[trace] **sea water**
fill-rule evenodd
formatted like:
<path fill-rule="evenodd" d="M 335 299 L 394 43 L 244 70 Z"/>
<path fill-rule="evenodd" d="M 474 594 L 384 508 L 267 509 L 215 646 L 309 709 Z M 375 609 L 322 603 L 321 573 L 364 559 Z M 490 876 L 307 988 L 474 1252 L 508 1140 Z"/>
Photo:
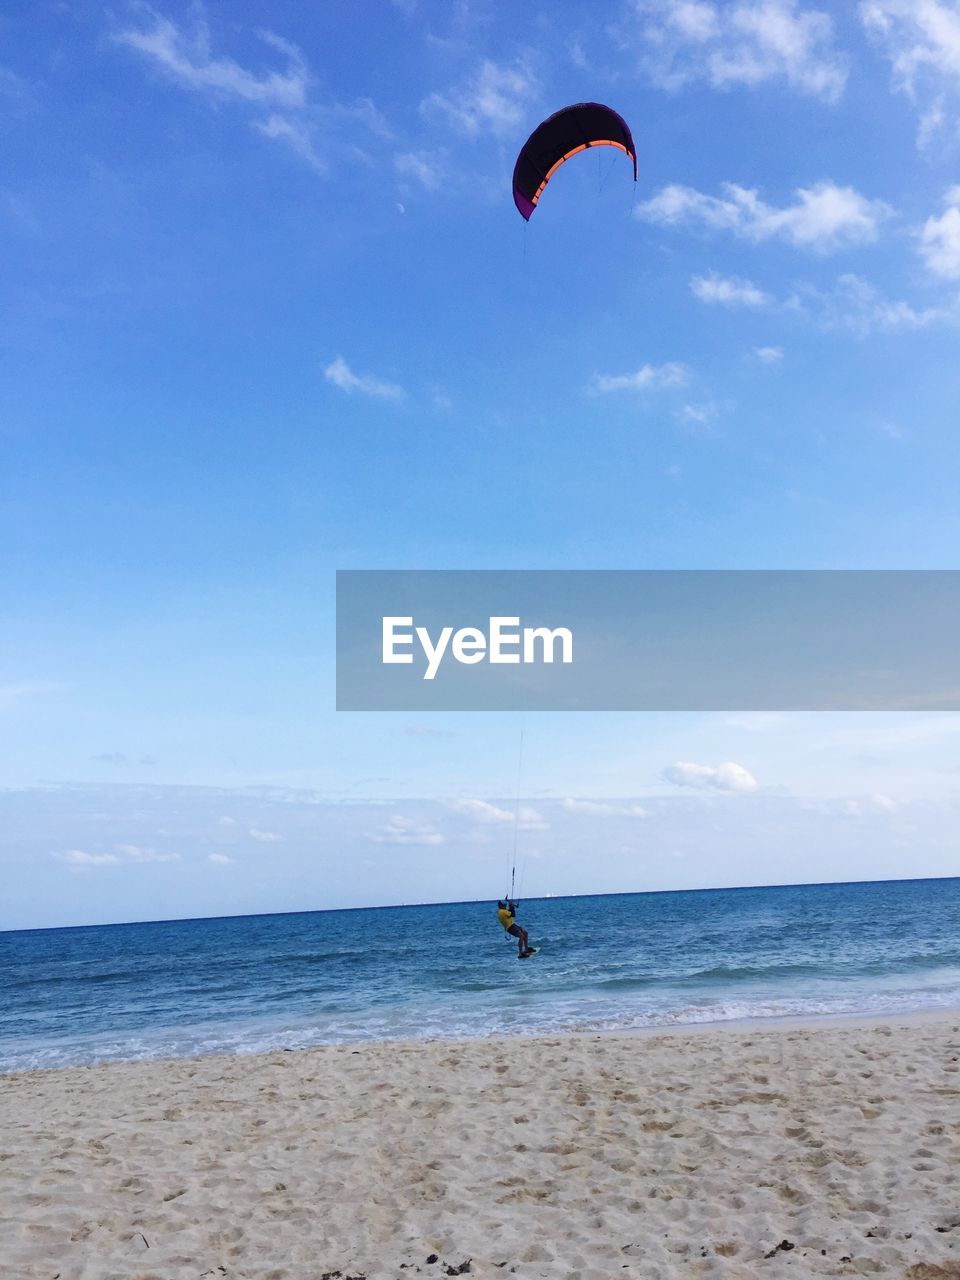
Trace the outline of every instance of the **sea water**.
<path fill-rule="evenodd" d="M 524 901 L 518 916 L 541 952 L 522 962 L 497 921 L 495 901 L 238 917 L 0 933 L 0 1071 L 121 1060 L 231 1053 L 399 1038 L 458 1037 L 678 1025 L 793 1016 L 817 1017 L 960 1008 L 960 878 L 544 899 Z"/>

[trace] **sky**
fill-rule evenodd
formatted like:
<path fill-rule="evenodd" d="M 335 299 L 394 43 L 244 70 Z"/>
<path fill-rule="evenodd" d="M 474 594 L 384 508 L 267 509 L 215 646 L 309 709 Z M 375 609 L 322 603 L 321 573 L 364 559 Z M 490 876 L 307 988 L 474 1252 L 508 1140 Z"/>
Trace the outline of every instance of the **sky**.
<path fill-rule="evenodd" d="M 516 797 L 528 894 L 955 874 L 960 718 L 950 715 L 353 715 L 334 712 L 334 571 L 355 568 L 955 568 L 959 536 L 960 6 L 956 0 L 874 0 L 837 6 L 786 0 L 600 0 L 589 6 L 404 0 L 146 5 L 38 0 L 0 15 L 0 783 L 0 928 L 496 896 L 511 855 Z M 556 174 L 528 226 L 513 207 L 509 182 L 518 146 L 547 113 L 581 99 L 609 102 L 633 127 L 640 179 L 613 149 L 576 157 Z"/>

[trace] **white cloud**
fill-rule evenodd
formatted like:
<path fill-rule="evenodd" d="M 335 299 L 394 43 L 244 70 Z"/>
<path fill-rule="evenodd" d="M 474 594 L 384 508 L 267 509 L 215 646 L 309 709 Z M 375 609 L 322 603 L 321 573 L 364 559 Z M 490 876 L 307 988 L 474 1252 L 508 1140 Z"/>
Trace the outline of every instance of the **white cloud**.
<path fill-rule="evenodd" d="M 697 403 L 688 402 L 683 404 L 677 411 L 676 415 L 681 424 L 696 431 L 707 429 L 717 416 L 719 411 L 713 402 Z"/>
<path fill-rule="evenodd" d="M 449 801 L 449 808 L 455 812 L 471 817 L 483 823 L 513 823 L 515 814 L 507 810 L 478 799 L 461 799 Z"/>
<path fill-rule="evenodd" d="M 860 7 L 861 18 L 866 27 L 885 39 L 898 80 L 906 88 L 912 91 L 918 71 L 929 68 L 953 78 L 960 77 L 960 9 L 948 0 L 865 0 Z"/>
<path fill-rule="evenodd" d="M 833 47 L 833 29 L 830 17 L 820 10 L 802 8 L 795 0 L 741 0 L 735 3 L 714 3 L 709 0 L 634 0 L 641 43 L 641 69 L 659 86 L 673 90 L 700 80 L 720 90 L 738 86 L 753 87 L 778 80 L 799 92 L 833 102 L 843 94 L 847 75 L 846 62 Z"/>
<path fill-rule="evenodd" d="M 219 865 L 226 865 L 231 864 L 234 860 L 222 853 L 212 853 L 208 855 L 208 860 L 212 863 Z"/>
<path fill-rule="evenodd" d="M 745 793 L 755 790 L 759 784 L 750 772 L 740 764 L 733 762 L 727 762 L 715 767 L 682 761 L 665 768 L 662 772 L 663 779 L 677 786 L 701 789 L 711 789 L 729 792 Z"/>
<path fill-rule="evenodd" d="M 394 168 L 401 178 L 410 179 L 420 184 L 426 191 L 431 192 L 438 190 L 442 183 L 444 175 L 444 167 L 443 158 L 436 154 L 421 151 L 417 152 L 398 153 L 394 157 Z"/>
<path fill-rule="evenodd" d="M 869 282 L 851 272 L 840 276 L 833 291 L 828 293 L 808 288 L 791 300 L 791 305 L 801 310 L 813 306 L 820 322 L 826 329 L 844 329 L 862 337 L 878 332 L 898 332 L 922 330 L 937 324 L 953 324 L 960 321 L 960 307 L 956 302 L 950 307 L 917 307 L 904 300 L 888 298 Z"/>
<path fill-rule="evenodd" d="M 277 843 L 282 841 L 282 836 L 274 832 L 251 827 L 248 831 L 249 837 L 255 841 L 261 843 Z"/>
<path fill-rule="evenodd" d="M 874 805 L 885 812 L 896 812 L 899 807 L 898 803 L 888 795 L 881 793 L 876 793 L 871 798 Z"/>
<path fill-rule="evenodd" d="M 682 386 L 688 381 L 689 372 L 682 363 L 671 362 L 659 366 L 645 364 L 633 373 L 620 375 L 595 375 L 593 389 L 601 394 L 624 390 L 641 391 L 661 389 Z"/>
<path fill-rule="evenodd" d="M 761 200 L 756 190 L 729 183 L 722 184 L 723 197 L 708 195 L 688 186 L 673 184 L 666 186 L 648 201 L 638 206 L 636 215 L 641 219 L 665 225 L 700 225 L 711 230 L 728 231 L 739 237 L 755 242 L 779 240 L 797 247 L 827 253 L 848 245 L 871 243 L 877 239 L 879 225 L 891 210 L 881 201 L 868 199 L 852 188 L 824 180 L 808 188 L 797 188 L 795 202 L 779 208 Z"/>
<path fill-rule="evenodd" d="M 362 159 L 369 162 L 369 158 L 356 142 L 357 126 L 380 138 L 390 138 L 390 130 L 383 116 L 369 99 L 359 99 L 352 103 L 314 104 L 300 112 L 273 112 L 265 119 L 253 123 L 257 132 L 288 147 L 319 175 L 328 172 L 330 156 L 346 156 Z M 317 138 L 322 141 L 324 150 L 322 155 L 318 147 Z"/>
<path fill-rule="evenodd" d="M 948 280 L 960 280 L 960 186 L 954 186 L 946 193 L 945 202 L 947 206 L 942 215 L 928 219 L 919 233 L 920 251 L 929 270 L 934 274 Z"/>
<path fill-rule="evenodd" d="M 286 67 L 280 71 L 251 72 L 229 57 L 217 57 L 212 53 L 209 29 L 201 17 L 192 36 L 167 19 L 155 14 L 152 28 L 119 31 L 115 39 L 145 56 L 183 87 L 222 99 L 231 98 L 262 105 L 289 108 L 303 107 L 310 78 L 301 53 L 294 45 L 265 30 L 258 33 L 259 39 L 286 58 Z"/>
<path fill-rule="evenodd" d="M 923 105 L 918 132 L 918 144 L 926 148 L 949 119 L 945 101 L 960 95 L 960 9 L 953 0 L 865 0 L 860 6 L 860 16 L 867 31 L 877 38 L 891 63 L 895 87 L 916 101 L 925 96 L 929 105 Z"/>
<path fill-rule="evenodd" d="M 938 101 L 921 115 L 917 131 L 917 145 L 922 150 L 927 150 L 948 119 L 942 103 Z"/>
<path fill-rule="evenodd" d="M 420 823 L 395 814 L 374 838 L 375 843 L 400 846 L 438 846 L 445 843 L 445 837 L 429 823 Z"/>
<path fill-rule="evenodd" d="M 381 380 L 370 375 L 357 375 L 348 365 L 342 356 L 338 355 L 324 370 L 325 379 L 349 395 L 356 392 L 372 397 L 396 402 L 404 398 L 405 393 L 402 387 Z"/>
<path fill-rule="evenodd" d="M 230 103 L 256 111 L 252 126 L 256 132 L 289 148 L 319 174 L 327 171 L 327 153 L 368 159 L 353 139 L 358 127 L 380 138 L 389 138 L 390 128 L 371 100 L 364 98 L 348 103 L 310 101 L 313 78 L 299 47 L 267 30 L 254 33 L 271 52 L 272 59 L 283 58 L 282 69 L 252 70 L 229 57 L 213 54 L 209 28 L 202 14 L 191 31 L 154 13 L 151 25 L 120 31 L 113 39 L 143 56 L 181 88 L 201 95 L 215 105 Z M 317 138 L 323 141 L 324 155 L 318 148 Z"/>
<path fill-rule="evenodd" d="M 393 131 L 387 119 L 370 98 L 361 97 L 348 102 L 334 102 L 315 108 L 317 115 L 341 128 L 359 125 L 371 134 L 382 139 L 392 139 Z"/>
<path fill-rule="evenodd" d="M 482 800 L 474 799 L 450 800 L 447 805 L 452 811 L 468 816 L 483 824 L 512 824 L 516 822 L 520 830 L 547 830 L 547 824 L 538 811 L 530 807 L 521 805 L 516 812 L 499 807 Z"/>
<path fill-rule="evenodd" d="M 151 848 L 145 848 L 140 846 L 127 844 L 121 844 L 116 846 L 117 851 L 128 861 L 139 863 L 154 862 L 166 862 L 179 860 L 179 853 L 163 853 Z"/>
<path fill-rule="evenodd" d="M 426 115 L 441 115 L 460 132 L 472 136 L 487 132 L 505 136 L 513 136 L 523 124 L 526 105 L 536 92 L 537 84 L 527 69 L 520 64 L 504 67 L 485 59 L 475 75 L 460 86 L 446 93 L 432 93 L 421 102 L 421 109 Z"/>
<path fill-rule="evenodd" d="M 573 798 L 565 798 L 562 803 L 562 807 L 568 812 L 599 816 L 605 816 L 644 817 L 648 815 L 648 811 L 638 804 L 620 804 Z"/>
<path fill-rule="evenodd" d="M 960 296 L 952 298 L 946 305 L 918 305 L 903 299 L 889 298 L 870 282 L 853 273 L 845 273 L 839 276 L 831 290 L 804 284 L 798 285 L 793 294 L 783 300 L 771 300 L 772 304 L 784 311 L 805 316 L 827 331 L 846 331 L 861 338 L 877 333 L 917 332 L 937 325 L 955 325 L 960 323 Z M 770 365 L 778 364 L 783 358 L 783 349 L 774 345 L 754 348 L 753 356 L 760 362 Z"/>
<path fill-rule="evenodd" d="M 423 725 L 416 724 L 406 726 L 404 732 L 410 737 L 449 739 L 457 735 L 452 730 L 442 729 L 432 725 Z"/>
<path fill-rule="evenodd" d="M 218 818 L 218 824 L 224 826 L 233 826 L 237 825 L 236 819 L 230 816 L 225 815 Z"/>
<path fill-rule="evenodd" d="M 735 277 L 724 278 L 712 271 L 709 275 L 693 277 L 690 282 L 691 291 L 699 299 L 707 303 L 730 306 L 762 307 L 770 301 L 769 296 L 750 281 Z"/>
<path fill-rule="evenodd" d="M 64 853 L 57 855 L 60 859 L 72 865 L 85 867 L 116 864 L 121 861 L 116 855 L 108 853 L 93 854 L 80 850 L 70 850 Z"/>
<path fill-rule="evenodd" d="M 851 797 L 838 799 L 832 805 L 828 802 L 827 808 L 833 808 L 846 818 L 867 818 L 876 817 L 878 813 L 887 814 L 893 814 L 899 812 L 901 805 L 887 794 L 877 793 L 866 797 Z"/>
<path fill-rule="evenodd" d="M 590 65 L 582 46 L 578 40 L 573 40 L 568 43 L 567 51 L 571 61 L 575 67 L 582 71 L 586 71 L 590 70 Z"/>
<path fill-rule="evenodd" d="M 522 805 L 519 810 L 519 829 L 522 831 L 528 831 L 547 830 L 549 825 L 542 816 L 536 809 Z"/>
<path fill-rule="evenodd" d="M 763 346 L 754 349 L 753 353 L 756 359 L 761 363 L 768 365 L 773 365 L 778 364 L 783 360 L 784 352 L 782 348 L 778 346 Z"/>
<path fill-rule="evenodd" d="M 282 142 L 288 146 L 317 173 L 325 173 L 328 167 L 326 161 L 317 151 L 314 143 L 313 130 L 308 122 L 273 112 L 266 120 L 255 122 L 254 128 L 265 137 Z"/>
<path fill-rule="evenodd" d="M 128 844 L 119 844 L 115 846 L 116 852 L 91 853 L 76 849 L 55 855 L 61 860 L 75 867 L 88 867 L 137 863 L 170 862 L 179 860 L 179 853 L 160 853 L 154 849 Z"/>

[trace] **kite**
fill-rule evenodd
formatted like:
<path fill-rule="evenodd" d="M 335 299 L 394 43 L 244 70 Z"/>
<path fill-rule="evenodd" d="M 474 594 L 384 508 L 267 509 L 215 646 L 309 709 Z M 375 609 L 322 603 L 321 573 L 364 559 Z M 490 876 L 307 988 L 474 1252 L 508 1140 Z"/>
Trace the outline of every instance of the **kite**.
<path fill-rule="evenodd" d="M 513 176 L 513 199 L 522 217 L 529 220 L 547 183 L 561 164 L 577 153 L 593 146 L 612 146 L 625 152 L 633 161 L 634 181 L 637 180 L 637 158 L 631 131 L 622 117 L 610 108 L 598 103 L 580 103 L 563 108 L 546 119 L 532 133 L 518 155 Z"/>

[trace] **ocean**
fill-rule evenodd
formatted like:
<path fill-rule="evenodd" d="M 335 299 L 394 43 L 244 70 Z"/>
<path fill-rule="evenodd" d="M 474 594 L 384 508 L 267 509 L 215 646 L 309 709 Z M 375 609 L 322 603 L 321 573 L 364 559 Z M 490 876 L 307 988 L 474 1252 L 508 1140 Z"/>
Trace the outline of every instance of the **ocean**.
<path fill-rule="evenodd" d="M 222 918 L 0 933 L 0 1072 L 108 1061 L 260 1051 L 369 1040 L 638 1028 L 792 1016 L 819 1017 L 960 1008 L 960 878 L 539 899 L 524 902 L 518 915 L 541 953 L 522 963 L 497 921 L 493 901 Z"/>

